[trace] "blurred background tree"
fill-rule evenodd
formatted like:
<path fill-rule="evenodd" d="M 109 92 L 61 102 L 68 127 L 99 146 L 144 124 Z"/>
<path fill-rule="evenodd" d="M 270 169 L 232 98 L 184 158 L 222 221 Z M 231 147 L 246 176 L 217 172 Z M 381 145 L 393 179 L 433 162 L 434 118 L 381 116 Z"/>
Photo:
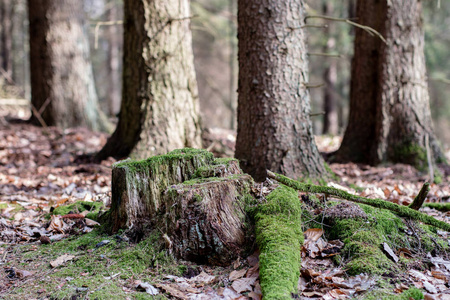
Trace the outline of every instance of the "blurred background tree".
<path fill-rule="evenodd" d="M 229 128 L 235 127 L 237 75 L 236 0 L 191 0 L 191 13 L 196 16 L 192 20 L 193 44 L 203 126 Z M 122 25 L 100 25 L 96 32 L 97 23 L 122 19 L 123 0 L 85 0 L 87 18 L 90 22 L 90 44 L 97 91 L 102 109 L 110 114 L 117 114 L 117 109 L 108 104 L 117 100 L 120 94 L 121 84 L 116 82 L 121 80 L 122 34 Z M 445 144 L 450 144 L 450 103 L 446 98 L 450 93 L 450 60 L 448 59 L 450 46 L 450 1 L 424 1 L 425 49 L 433 120 L 438 138 Z M 338 133 L 342 134 L 345 127 L 348 114 L 350 70 L 353 47 L 353 29 L 348 24 L 337 22 L 327 29 L 320 26 L 330 22 L 318 19 L 308 19 L 308 25 L 320 25 L 316 27 L 307 27 L 310 68 L 310 83 L 318 85 L 325 83 L 324 72 L 331 65 L 336 63 L 336 81 L 330 90 L 337 99 Z M 8 87 L 8 94 L 2 87 L 1 98 L 30 98 L 29 70 L 28 25 L 25 0 L 3 0 L 2 3 L 13 2 L 15 13 L 11 16 L 13 37 L 12 42 L 12 77 L 14 85 Z M 354 0 L 340 0 L 320 1 L 306 0 L 308 15 L 323 15 L 323 2 L 329 2 L 333 9 L 328 13 L 334 17 L 347 18 L 354 18 Z M 315 134 L 321 134 L 323 130 L 325 86 L 310 89 L 313 116 L 312 120 Z M 315 54 L 326 52 L 340 55 L 338 57 L 326 57 Z M 325 50 L 330 39 L 335 39 L 334 47 Z M 115 66 L 111 57 L 117 55 L 120 59 Z M 5 82 L 5 78 L 0 74 L 0 82 Z M 118 49 L 117 54 L 111 53 L 113 49 Z M 97 35 L 97 48 L 94 47 Z M 117 29 L 117 34 L 110 33 Z"/>

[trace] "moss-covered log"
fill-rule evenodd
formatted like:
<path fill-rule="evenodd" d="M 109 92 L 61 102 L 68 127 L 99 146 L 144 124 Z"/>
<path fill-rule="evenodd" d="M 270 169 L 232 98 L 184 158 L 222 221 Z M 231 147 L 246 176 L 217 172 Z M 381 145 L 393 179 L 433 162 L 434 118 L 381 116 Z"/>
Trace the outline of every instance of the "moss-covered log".
<path fill-rule="evenodd" d="M 301 229 L 301 207 L 297 192 L 293 189 L 283 185 L 281 185 L 273 191 L 267 197 L 267 202 L 258 206 L 256 209 L 255 219 L 256 237 L 260 252 L 260 282 L 263 294 L 265 299 L 291 299 L 293 294 L 297 294 L 297 284 L 300 273 L 301 262 L 300 249 L 303 242 L 303 235 Z"/>
<path fill-rule="evenodd" d="M 389 210 L 397 214 L 398 216 L 410 218 L 444 230 L 450 232 L 450 224 L 436 219 L 433 217 L 420 212 L 411 208 L 380 199 L 373 199 L 357 196 L 336 188 L 303 183 L 289 178 L 285 176 L 268 171 L 268 176 L 290 187 L 303 192 L 317 193 L 321 193 L 334 196 L 343 199 L 358 203 L 364 204 L 383 209 Z"/>
<path fill-rule="evenodd" d="M 156 156 L 140 161 L 127 160 L 114 164 L 112 174 L 112 203 L 110 217 L 112 233 L 122 228 L 141 233 L 156 229 L 163 232 L 168 246 L 178 257 L 202 263 L 221 264 L 229 263 L 245 250 L 249 231 L 246 227 L 245 200 L 249 193 L 253 181 L 251 177 L 242 173 L 236 160 L 215 159 L 209 151 L 186 148 L 172 151 L 166 155 Z"/>

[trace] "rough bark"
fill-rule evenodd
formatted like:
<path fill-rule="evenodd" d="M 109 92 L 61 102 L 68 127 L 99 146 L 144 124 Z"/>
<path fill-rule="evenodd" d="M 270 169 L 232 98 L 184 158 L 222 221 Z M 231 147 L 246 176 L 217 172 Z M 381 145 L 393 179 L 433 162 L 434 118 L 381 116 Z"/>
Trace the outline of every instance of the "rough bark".
<path fill-rule="evenodd" d="M 91 63 L 89 57 L 89 46 L 87 36 L 87 31 L 82 1 L 74 0 L 28 0 L 30 39 L 30 55 L 32 102 L 34 108 L 31 120 L 34 124 L 41 125 L 43 120 L 47 126 L 69 127 L 84 126 L 96 130 L 106 130 L 108 123 L 99 109 L 94 83 Z"/>
<path fill-rule="evenodd" d="M 109 114 L 111 116 L 115 116 L 120 112 L 121 94 L 121 83 L 120 68 L 121 58 L 120 56 L 122 43 L 120 34 L 122 31 L 118 25 L 112 25 L 107 27 L 108 43 L 107 57 L 108 85 L 109 85 L 108 90 L 107 99 Z M 119 8 L 115 1 L 110 1 L 111 8 L 108 12 L 108 21 L 117 21 L 122 19 L 122 15 L 119 12 Z"/>
<path fill-rule="evenodd" d="M 336 93 L 337 75 L 337 60 L 332 58 L 327 62 L 328 64 L 323 74 L 324 84 L 325 82 L 323 105 L 324 117 L 322 134 L 326 134 L 337 135 L 339 127 L 338 122 L 338 109 Z M 324 32 L 328 40 L 324 47 L 324 53 L 329 53 L 334 50 L 336 41 L 333 35 L 334 27 L 333 22 L 330 22 Z M 323 15 L 333 15 L 333 3 L 329 1 L 326 1 L 322 4 L 323 8 Z"/>
<path fill-rule="evenodd" d="M 15 4 L 13 0 L 2 0 L 0 3 L 0 68 L 2 68 L 2 72 L 0 74 L 1 77 L 6 77 L 7 81 L 11 81 L 13 73 L 13 41 L 12 37 L 13 33 L 13 22 L 14 8 Z"/>
<path fill-rule="evenodd" d="M 147 0 L 125 0 L 124 5 L 124 51 L 122 100 L 118 126 L 114 133 L 97 157 L 103 159 L 109 156 L 122 157 L 130 155 L 135 158 L 143 158 L 167 152 L 176 148 L 201 146 L 197 90 L 191 44 L 191 34 L 189 26 L 190 17 L 188 0 L 153 1 Z"/>
<path fill-rule="evenodd" d="M 293 0 L 283 1 L 239 0 L 238 6 L 239 69 L 238 100 L 238 130 L 235 155 L 241 162 L 241 167 L 258 181 L 264 180 L 266 176 L 266 169 L 273 169 L 293 177 L 319 177 L 326 173 L 323 161 L 314 142 L 310 117 L 310 100 L 307 85 L 308 81 L 307 54 L 303 29 L 305 12 L 303 2 Z"/>
<path fill-rule="evenodd" d="M 337 159 L 372 164 L 388 161 L 407 163 L 423 169 L 427 169 L 427 146 L 432 150 L 433 162 L 443 158 L 433 131 L 429 103 L 424 53 L 424 41 L 421 14 L 422 9 L 420 0 L 372 1 L 357 1 L 357 14 L 359 22 L 380 32 L 386 38 L 386 44 L 377 38 L 360 29 L 356 29 L 355 46 L 355 53 L 352 66 L 352 74 L 349 123 L 340 149 L 337 154 Z"/>
<path fill-rule="evenodd" d="M 204 150 L 182 149 L 173 151 L 166 155 L 158 156 L 142 161 L 126 161 L 118 163 L 113 167 L 112 182 L 111 231 L 116 231 L 120 228 L 126 228 L 132 231 L 145 232 L 158 227 L 165 235 L 167 245 L 177 257 L 201 263 L 219 264 L 228 264 L 251 245 L 248 240 L 250 233 L 247 227 L 247 217 L 245 211 L 245 197 L 249 194 L 252 178 L 248 175 L 242 174 L 237 161 L 226 161 L 214 160 L 212 154 Z"/>

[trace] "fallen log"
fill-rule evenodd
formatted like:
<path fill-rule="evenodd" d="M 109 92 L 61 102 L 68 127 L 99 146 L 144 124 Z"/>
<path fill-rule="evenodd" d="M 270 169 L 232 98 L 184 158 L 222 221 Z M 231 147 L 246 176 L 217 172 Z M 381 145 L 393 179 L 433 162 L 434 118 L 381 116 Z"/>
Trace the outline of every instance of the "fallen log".
<path fill-rule="evenodd" d="M 436 219 L 433 217 L 406 206 L 402 206 L 382 199 L 373 199 L 357 196 L 336 188 L 315 185 L 300 182 L 279 174 L 274 173 L 268 170 L 267 173 L 269 177 L 292 188 L 303 192 L 314 193 L 319 193 L 333 196 L 350 201 L 392 211 L 399 216 L 410 218 L 441 229 L 450 232 L 450 224 Z"/>

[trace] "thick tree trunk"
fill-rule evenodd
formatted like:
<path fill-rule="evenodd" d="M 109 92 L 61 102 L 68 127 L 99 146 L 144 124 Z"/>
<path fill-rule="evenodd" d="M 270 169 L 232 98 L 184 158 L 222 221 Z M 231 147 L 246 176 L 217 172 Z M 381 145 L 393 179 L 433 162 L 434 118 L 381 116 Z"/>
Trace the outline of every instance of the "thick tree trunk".
<path fill-rule="evenodd" d="M 78 126 L 85 126 L 95 130 L 98 129 L 103 130 L 107 129 L 107 121 L 99 110 L 97 97 L 95 89 L 91 63 L 89 59 L 89 49 L 82 1 L 76 0 L 28 0 L 30 37 L 30 54 L 32 101 L 34 108 L 31 121 L 38 125 L 43 125 L 42 122 L 49 126 L 56 126 L 64 128 Z"/>
<path fill-rule="evenodd" d="M 328 64 L 324 72 L 323 77 L 325 83 L 323 104 L 324 118 L 322 134 L 326 134 L 337 135 L 339 127 L 338 122 L 338 109 L 336 93 L 337 75 L 337 60 L 332 58 L 328 62 Z M 334 50 L 336 41 L 333 36 L 334 26 L 332 22 L 330 22 L 324 32 L 328 40 L 324 47 L 324 53 L 329 53 Z M 333 5 L 331 1 L 326 1 L 322 4 L 323 10 L 323 15 L 333 15 Z"/>
<path fill-rule="evenodd" d="M 246 197 L 248 197 L 253 180 L 250 176 L 242 173 L 236 160 L 214 160 L 212 154 L 204 150 L 183 149 L 141 161 L 124 161 L 113 166 L 112 183 L 111 230 L 116 231 L 120 228 L 125 228 L 134 233 L 148 234 L 152 228 L 159 228 L 163 233 L 168 246 L 177 257 L 201 263 L 220 264 L 227 264 L 244 252 L 248 247 L 252 247 L 251 232 L 247 226 L 247 217 L 244 209 Z"/>
<path fill-rule="evenodd" d="M 2 72 L 0 72 L 0 77 L 6 77 L 6 82 L 12 83 L 11 79 L 13 75 L 13 45 L 12 40 L 13 32 L 13 24 L 14 6 L 15 4 L 13 0 L 1 0 L 0 3 L 0 68 L 2 68 Z"/>
<path fill-rule="evenodd" d="M 177 148 L 201 146 L 197 91 L 191 43 L 189 4 L 187 0 L 180 1 L 176 0 L 165 1 L 135 0 L 125 0 L 124 5 L 124 49 L 122 102 L 118 125 L 114 133 L 97 157 L 103 159 L 109 156 L 122 157 L 130 155 L 136 158 L 142 158 L 164 153 Z"/>
<path fill-rule="evenodd" d="M 119 25 L 108 26 L 108 50 L 107 57 L 108 85 L 109 85 L 108 90 L 107 99 L 109 114 L 111 116 L 115 116 L 120 112 L 121 94 L 121 84 L 120 67 L 121 59 L 120 55 L 122 42 L 121 41 L 122 31 Z M 117 21 L 122 19 L 122 15 L 119 12 L 119 8 L 115 1 L 110 1 L 111 8 L 108 13 L 108 21 Z"/>
<path fill-rule="evenodd" d="M 355 54 L 352 66 L 352 76 L 349 123 L 340 149 L 337 154 L 337 159 L 373 164 L 377 164 L 384 161 L 401 162 L 414 165 L 419 168 L 427 168 L 427 147 L 436 160 L 443 158 L 433 132 L 429 103 L 424 53 L 424 42 L 421 15 L 421 2 L 417 0 L 372 1 L 357 1 L 357 14 L 359 22 L 380 32 L 386 39 L 386 45 L 379 39 L 360 29 L 356 29 L 355 46 Z"/>
<path fill-rule="evenodd" d="M 307 54 L 303 29 L 304 21 L 304 10 L 303 1 L 284 1 L 238 0 L 239 67 L 238 108 L 238 131 L 235 156 L 241 161 L 241 167 L 258 181 L 265 180 L 267 169 L 274 170 L 293 177 L 319 177 L 326 173 L 323 161 L 314 142 L 310 117 L 310 99 L 307 87 L 308 81 Z"/>

